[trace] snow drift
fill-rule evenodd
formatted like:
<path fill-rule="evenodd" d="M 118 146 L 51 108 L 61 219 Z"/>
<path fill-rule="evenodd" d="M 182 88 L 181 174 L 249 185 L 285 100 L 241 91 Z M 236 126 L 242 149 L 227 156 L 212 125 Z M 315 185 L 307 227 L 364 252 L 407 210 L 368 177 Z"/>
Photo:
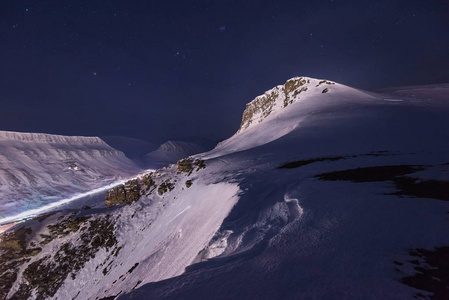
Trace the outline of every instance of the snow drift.
<path fill-rule="evenodd" d="M 2 298 L 98 299 L 105 297 L 124 299 L 407 299 L 415 297 L 445 299 L 445 266 L 433 258 L 445 256 L 449 240 L 449 231 L 447 227 L 449 167 L 449 100 L 443 96 L 433 99 L 373 93 L 359 90 L 325 80 L 297 77 L 267 92 L 247 105 L 239 131 L 211 151 L 194 156 L 140 178 L 140 199 L 127 205 L 83 211 L 62 211 L 20 224 L 2 236 L 0 270 L 5 276 L 0 290 Z"/>

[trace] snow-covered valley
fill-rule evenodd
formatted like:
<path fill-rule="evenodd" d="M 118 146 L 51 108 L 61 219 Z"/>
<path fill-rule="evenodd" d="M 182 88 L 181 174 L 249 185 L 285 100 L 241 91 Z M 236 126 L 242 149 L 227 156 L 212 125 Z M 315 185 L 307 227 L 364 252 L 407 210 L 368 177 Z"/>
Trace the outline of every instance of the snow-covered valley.
<path fill-rule="evenodd" d="M 19 224 L 1 236 L 0 252 L 0 299 L 170 299 L 411 299 L 417 296 L 439 299 L 447 298 L 447 261 L 449 241 L 449 88 L 445 84 L 430 95 L 410 96 L 401 88 L 402 96 L 390 89 L 387 94 L 362 91 L 328 81 L 298 76 L 270 90 L 247 105 L 240 128 L 235 135 L 219 144 L 214 150 L 196 155 L 164 168 L 142 175 L 134 184 L 139 187 L 139 199 L 130 203 L 101 208 L 57 211 Z"/>
<path fill-rule="evenodd" d="M 139 172 L 141 168 L 127 158 L 123 153 L 112 148 L 99 138 L 95 137 L 76 137 L 43 134 L 0 131 L 0 225 L 2 219 L 15 215 L 85 192 L 98 188 L 129 177 Z"/>

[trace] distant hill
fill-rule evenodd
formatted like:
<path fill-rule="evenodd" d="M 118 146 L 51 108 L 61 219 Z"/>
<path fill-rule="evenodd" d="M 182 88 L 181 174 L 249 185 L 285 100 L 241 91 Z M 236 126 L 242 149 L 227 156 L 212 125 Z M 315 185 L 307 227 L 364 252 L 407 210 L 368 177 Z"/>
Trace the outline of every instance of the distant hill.
<path fill-rule="evenodd" d="M 163 144 L 156 150 L 149 153 L 145 155 L 145 159 L 150 168 L 159 168 L 167 165 L 173 163 L 182 158 L 185 158 L 191 155 L 200 153 L 205 151 L 205 148 L 193 143 L 186 142 L 180 141 L 168 141 Z"/>
<path fill-rule="evenodd" d="M 153 143 L 143 140 L 134 138 L 118 136 L 101 136 L 100 138 L 109 145 L 114 148 L 118 150 L 123 152 L 128 158 L 138 160 L 142 160 L 146 154 L 158 148 L 158 144 Z"/>
<path fill-rule="evenodd" d="M 111 147 L 98 137 L 64 136 L 39 133 L 27 133 L 0 131 L 0 218 L 27 210 L 40 207 L 53 201 L 91 190 L 138 173 L 141 169 L 122 152 Z"/>

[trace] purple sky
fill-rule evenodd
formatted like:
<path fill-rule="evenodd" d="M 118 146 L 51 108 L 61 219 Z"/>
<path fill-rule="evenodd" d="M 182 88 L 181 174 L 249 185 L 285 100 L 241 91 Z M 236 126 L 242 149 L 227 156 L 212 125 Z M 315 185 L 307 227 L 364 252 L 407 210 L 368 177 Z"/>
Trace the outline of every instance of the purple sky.
<path fill-rule="evenodd" d="M 238 127 L 245 104 L 256 96 L 294 76 L 325 78 L 356 87 L 368 89 L 391 86 L 449 82 L 449 5 L 447 1 L 257 1 L 44 1 L 1 1 L 0 9 L 0 130 L 7 130 L 75 135 L 120 135 L 156 141 L 197 136 L 218 140 L 231 136 Z"/>

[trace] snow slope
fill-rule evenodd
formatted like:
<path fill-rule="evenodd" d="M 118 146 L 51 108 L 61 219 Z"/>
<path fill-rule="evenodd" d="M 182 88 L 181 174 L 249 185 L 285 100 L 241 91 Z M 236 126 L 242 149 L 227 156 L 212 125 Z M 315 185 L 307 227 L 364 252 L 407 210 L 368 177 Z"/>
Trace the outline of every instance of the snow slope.
<path fill-rule="evenodd" d="M 331 82 L 302 77 L 291 79 L 248 104 L 238 132 L 211 151 L 193 156 L 191 170 L 173 165 L 150 174 L 154 182 L 149 186 L 141 182 L 141 198 L 130 205 L 83 211 L 62 211 L 39 220 L 31 220 L 17 226 L 1 237 L 12 245 L 13 231 L 22 248 L 13 250 L 4 247 L 0 260 L 0 271 L 18 275 L 4 277 L 0 293 L 4 298 L 97 299 L 108 297 L 123 299 L 411 299 L 418 294 L 427 299 L 439 292 L 437 299 L 445 299 L 445 288 L 435 291 L 429 286 L 441 286 L 446 280 L 433 261 L 427 260 L 421 249 L 435 251 L 449 245 L 448 211 L 449 153 L 449 100 L 394 97 L 362 91 Z M 405 280 L 416 274 L 417 268 L 423 272 L 431 272 L 432 284 L 418 286 L 424 280 Z M 16 259 L 36 252 L 29 260 L 15 266 L 6 264 L 3 257 L 15 255 Z M 20 235 L 20 228 L 30 227 L 33 232 Z M 198 162 L 193 159 L 204 159 L 205 168 Z"/>
<path fill-rule="evenodd" d="M 357 90 L 337 84 L 324 94 L 316 93 L 295 102 L 285 109 L 281 107 L 260 122 L 242 130 L 210 152 L 199 156 L 211 164 L 221 164 L 221 180 L 238 182 L 241 190 L 240 199 L 203 253 L 220 253 L 211 260 L 207 254 L 204 262 L 189 267 L 186 273 L 171 279 L 146 285 L 119 299 L 387 299 L 411 299 L 419 292 L 427 298 L 433 293 L 415 289 L 400 282 L 403 278 L 417 273 L 414 269 L 416 256 L 411 256 L 412 249 L 422 248 L 431 249 L 449 245 L 448 203 L 439 199 L 409 195 L 393 195 L 397 190 L 391 180 L 361 183 L 319 180 L 314 176 L 328 172 L 366 167 L 397 165 L 424 165 L 427 169 L 410 175 L 417 179 L 437 178 L 447 185 L 449 181 L 449 147 L 449 99 L 442 101 L 415 98 L 392 102 L 391 97 Z M 277 169 L 287 162 L 309 160 L 309 164 L 290 169 Z M 420 257 L 418 267 L 429 268 Z"/>
<path fill-rule="evenodd" d="M 134 163 L 125 157 L 123 153 L 112 148 L 99 138 L 95 137 L 75 137 L 34 133 L 24 133 L 0 131 L 0 219 L 42 206 L 54 201 L 103 186 L 136 173 L 140 170 Z"/>

